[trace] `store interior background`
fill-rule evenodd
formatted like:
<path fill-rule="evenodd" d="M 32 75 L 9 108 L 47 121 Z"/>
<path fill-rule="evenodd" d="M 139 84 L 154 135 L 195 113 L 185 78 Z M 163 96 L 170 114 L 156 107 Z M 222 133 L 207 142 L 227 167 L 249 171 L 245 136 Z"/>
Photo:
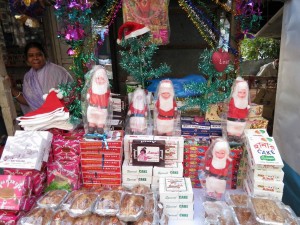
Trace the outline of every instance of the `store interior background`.
<path fill-rule="evenodd" d="M 21 88 L 24 74 L 29 69 L 24 60 L 24 43 L 35 40 L 41 42 L 46 48 L 50 61 L 63 66 L 68 70 L 72 64 L 72 58 L 67 55 L 68 46 L 64 42 L 64 40 L 58 38 L 57 33 L 59 29 L 59 24 L 56 19 L 53 7 L 47 7 L 46 12 L 42 20 L 40 28 L 30 28 L 24 25 L 20 25 L 13 17 L 9 10 L 9 3 L 5 0 L 0 0 L 1 26 L 0 39 L 0 43 L 7 72 L 11 76 L 17 81 L 19 88 Z M 170 37 L 170 44 L 161 46 L 154 56 L 154 67 L 164 61 L 170 66 L 172 72 L 165 76 L 178 78 L 193 74 L 200 74 L 198 67 L 199 57 L 203 49 L 210 47 L 201 36 L 193 24 L 188 17 L 185 11 L 181 9 L 176 0 L 170 0 L 169 7 Z M 122 12 L 119 10 L 115 23 L 111 26 L 110 31 L 103 45 L 97 52 L 99 59 L 109 59 L 112 63 L 110 69 L 112 72 L 112 88 L 115 93 L 126 94 L 126 85 L 127 75 L 125 71 L 120 68 L 118 51 L 120 47 L 116 42 L 118 29 L 123 23 Z M 278 16 L 277 14 L 283 6 L 284 1 L 278 0 L 264 0 L 262 6 L 262 17 L 263 19 L 259 28 L 250 32 L 262 37 L 280 38 L 282 14 Z M 255 62 L 241 62 L 241 75 L 248 76 L 255 76 L 261 66 L 266 63 L 275 59 L 266 59 Z M 205 3 L 210 3 L 210 9 L 215 15 L 220 16 L 222 10 L 210 0 L 204 0 Z M 272 134 L 272 129 L 274 110 L 272 109 L 266 116 L 270 121 L 268 130 Z M 259 91 L 258 89 L 252 89 L 252 101 Z M 5 127 L 1 126 L 1 136 L 6 133 Z M 16 104 L 17 114 L 21 113 L 18 104 Z M 276 21 L 270 25 L 270 21 L 276 17 Z M 274 95 L 277 95 L 275 90 Z M 227 16 L 230 22 L 229 16 Z"/>

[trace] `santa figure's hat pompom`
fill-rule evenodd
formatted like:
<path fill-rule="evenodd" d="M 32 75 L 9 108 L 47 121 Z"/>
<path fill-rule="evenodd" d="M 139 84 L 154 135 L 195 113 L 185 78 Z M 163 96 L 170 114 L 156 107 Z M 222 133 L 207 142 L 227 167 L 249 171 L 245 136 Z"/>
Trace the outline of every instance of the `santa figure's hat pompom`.
<path fill-rule="evenodd" d="M 118 36 L 117 43 L 120 44 L 123 38 L 123 34 L 124 35 L 124 39 L 128 39 L 130 38 L 137 37 L 146 33 L 150 31 L 151 30 L 147 27 L 145 25 L 134 22 L 126 22 L 119 28 L 118 32 Z"/>

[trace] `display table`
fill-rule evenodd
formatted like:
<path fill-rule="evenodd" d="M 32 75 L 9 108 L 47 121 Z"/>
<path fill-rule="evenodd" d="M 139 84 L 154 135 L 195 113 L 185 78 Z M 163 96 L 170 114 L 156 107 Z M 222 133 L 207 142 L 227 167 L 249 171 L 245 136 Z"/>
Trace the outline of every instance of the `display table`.
<path fill-rule="evenodd" d="M 204 190 L 202 189 L 195 189 L 195 188 L 193 189 L 194 195 L 194 219 L 193 221 L 189 220 L 171 220 L 169 221 L 169 225 L 204 225 L 204 212 L 203 201 L 205 201 L 204 194 Z M 238 190 L 228 190 L 229 192 L 236 193 L 240 193 L 244 191 L 240 189 L 236 189 Z"/>

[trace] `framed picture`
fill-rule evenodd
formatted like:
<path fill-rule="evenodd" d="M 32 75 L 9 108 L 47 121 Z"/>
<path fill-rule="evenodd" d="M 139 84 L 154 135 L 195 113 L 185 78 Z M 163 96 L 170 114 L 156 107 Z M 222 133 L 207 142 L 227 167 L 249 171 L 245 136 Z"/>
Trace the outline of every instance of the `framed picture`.
<path fill-rule="evenodd" d="M 149 140 L 133 140 L 132 145 L 132 164 L 135 165 L 143 165 L 160 166 L 164 166 L 165 164 L 165 141 Z"/>

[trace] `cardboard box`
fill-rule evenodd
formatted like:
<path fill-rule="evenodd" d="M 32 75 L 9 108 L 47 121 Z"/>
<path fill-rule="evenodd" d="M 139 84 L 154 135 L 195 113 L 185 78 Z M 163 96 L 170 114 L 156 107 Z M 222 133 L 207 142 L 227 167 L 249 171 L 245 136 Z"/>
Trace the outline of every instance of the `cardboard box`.
<path fill-rule="evenodd" d="M 262 191 L 267 191 L 272 192 L 283 193 L 284 183 L 281 181 L 269 181 L 257 180 L 250 176 L 248 171 L 247 177 L 246 177 L 248 184 L 249 188 L 254 190 L 254 189 Z"/>
<path fill-rule="evenodd" d="M 103 172 L 114 173 L 121 173 L 121 167 L 103 167 L 100 165 L 92 165 L 94 166 L 88 165 L 86 165 L 81 166 L 81 168 L 82 172 L 95 172 L 99 173 Z"/>
<path fill-rule="evenodd" d="M 24 210 L 28 210 L 29 206 L 31 191 L 33 187 L 32 179 L 30 177 L 26 176 L 18 176 L 4 175 L 0 175 L 0 209 L 3 210 L 13 210 L 19 211 Z"/>
<path fill-rule="evenodd" d="M 161 140 L 165 141 L 165 158 L 166 160 L 170 160 L 178 162 L 182 162 L 183 160 L 183 154 L 184 142 L 184 138 L 179 136 L 154 136 L 154 140 Z"/>
<path fill-rule="evenodd" d="M 194 204 L 192 203 L 186 203 L 180 202 L 182 203 L 164 203 L 164 209 L 166 213 L 171 212 L 176 213 L 174 212 L 190 211 L 194 211 Z"/>
<path fill-rule="evenodd" d="M 82 172 L 82 177 L 85 178 L 105 178 L 116 179 L 114 178 L 118 179 L 121 179 L 121 173 L 117 173 L 101 172 L 95 172 L 91 171 L 89 172 Z"/>
<path fill-rule="evenodd" d="M 80 155 L 82 160 L 95 160 L 99 161 L 97 160 L 103 161 L 101 160 L 108 161 L 121 161 L 122 159 L 122 155 L 118 154 L 111 154 L 107 152 L 99 154 L 95 151 L 94 153 L 96 154 L 81 153 L 81 155 Z"/>
<path fill-rule="evenodd" d="M 86 184 L 95 184 L 112 185 L 121 185 L 122 182 L 121 179 L 117 179 L 101 178 L 83 178 L 83 183 Z"/>
<path fill-rule="evenodd" d="M 184 155 L 189 154 L 204 155 L 205 155 L 206 151 L 207 151 L 209 146 L 191 146 L 185 145 L 184 148 Z"/>
<path fill-rule="evenodd" d="M 124 152 L 125 160 L 130 160 L 131 158 L 132 150 L 131 148 L 133 139 L 134 140 L 152 140 L 155 138 L 151 135 L 125 135 L 124 140 Z"/>
<path fill-rule="evenodd" d="M 224 108 L 224 104 L 222 103 L 218 104 L 213 104 L 209 106 L 206 112 L 205 117 L 206 120 L 218 121 L 222 121 L 224 119 L 222 119 Z"/>
<path fill-rule="evenodd" d="M 176 162 L 171 164 L 164 166 L 166 167 L 158 167 L 154 166 L 153 169 L 153 176 L 160 176 L 168 177 L 166 176 L 174 177 L 174 176 L 178 177 L 182 177 L 183 175 L 183 168 L 182 163 L 176 163 Z"/>
<path fill-rule="evenodd" d="M 88 166 L 93 167 L 121 167 L 122 162 L 119 160 L 116 161 L 112 160 L 96 160 L 98 159 L 91 160 L 81 159 L 81 163 L 82 167 Z"/>
<path fill-rule="evenodd" d="M 122 174 L 129 175 L 135 175 L 152 176 L 153 174 L 153 166 L 133 166 L 130 162 L 129 164 L 129 160 L 124 160 L 122 167 Z"/>
<path fill-rule="evenodd" d="M 255 169 L 279 169 L 283 168 L 283 162 L 281 158 L 280 154 L 277 148 L 275 141 L 273 137 L 263 138 L 265 137 L 247 137 L 247 141 L 246 145 L 248 153 L 248 160 L 250 168 Z"/>
<path fill-rule="evenodd" d="M 26 136 L 17 135 L 19 136 L 8 136 L 0 161 L 0 168 L 11 168 L 34 169 L 40 171 L 42 166 L 44 154 L 48 144 L 46 140 L 41 136 L 36 135 L 32 136 L 24 135 Z"/>
<path fill-rule="evenodd" d="M 266 119 L 262 117 L 256 117 L 254 118 L 250 118 L 247 120 L 245 129 L 267 129 L 268 123 L 269 121 Z"/>
<path fill-rule="evenodd" d="M 131 189 L 137 184 L 131 183 L 122 183 L 122 186 L 127 188 Z M 149 184 L 144 184 L 145 186 L 151 188 L 151 185 Z"/>
<path fill-rule="evenodd" d="M 46 141 L 45 144 L 45 150 L 44 154 L 43 159 L 44 162 L 48 162 L 49 152 L 50 154 L 51 149 L 51 145 L 53 138 L 53 134 L 47 131 L 28 131 L 16 130 L 15 135 L 15 136 L 19 136 L 19 135 L 23 137 L 28 136 L 40 136 Z"/>
<path fill-rule="evenodd" d="M 131 184 L 129 183 L 138 184 L 149 184 L 149 186 L 152 182 L 152 177 L 150 176 L 133 175 L 130 175 L 122 174 L 122 182 L 124 183 Z"/>
<path fill-rule="evenodd" d="M 165 213 L 170 217 L 168 218 L 172 221 L 173 220 L 193 220 L 194 215 L 194 211 L 192 210 L 182 210 L 178 212 L 170 211 Z"/>
<path fill-rule="evenodd" d="M 184 202 L 188 202 L 192 204 L 194 199 L 193 196 L 193 191 L 191 182 L 190 178 L 186 178 L 164 177 L 165 178 L 160 178 L 159 185 L 159 187 L 160 201 L 164 203 L 177 202 L 179 203 Z"/>
<path fill-rule="evenodd" d="M 284 173 L 281 169 L 277 170 L 272 170 L 256 169 L 254 170 L 250 168 L 247 169 L 250 178 L 256 181 L 261 181 L 278 182 L 282 182 L 284 177 Z"/>
<path fill-rule="evenodd" d="M 107 150 L 111 151 L 111 148 L 118 148 L 118 149 L 122 148 L 123 138 L 124 132 L 122 131 L 109 131 L 108 136 L 107 134 L 106 144 L 105 142 L 100 140 L 98 141 L 92 140 L 94 141 L 81 141 L 80 144 L 81 152 L 82 150 L 83 149 L 92 149 Z M 107 143 L 107 147 L 106 145 Z"/>
<path fill-rule="evenodd" d="M 268 134 L 267 130 L 265 129 L 245 129 L 244 132 L 244 136 L 248 137 L 252 136 L 267 137 L 271 137 Z"/>
<path fill-rule="evenodd" d="M 264 107 L 263 105 L 259 105 L 254 103 L 251 103 L 248 115 L 248 118 L 261 117 L 263 113 L 263 107 Z"/>

